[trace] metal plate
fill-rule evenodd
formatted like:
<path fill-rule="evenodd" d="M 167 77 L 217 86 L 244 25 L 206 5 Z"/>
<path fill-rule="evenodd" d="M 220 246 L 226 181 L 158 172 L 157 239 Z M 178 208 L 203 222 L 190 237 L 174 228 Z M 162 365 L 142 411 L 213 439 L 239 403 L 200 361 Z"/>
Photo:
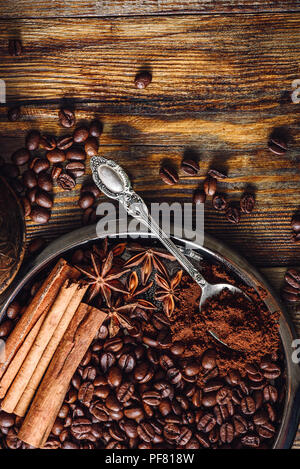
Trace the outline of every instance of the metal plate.
<path fill-rule="evenodd" d="M 289 448 L 292 444 L 298 427 L 300 406 L 300 369 L 298 364 L 292 363 L 292 342 L 296 337 L 292 324 L 283 306 L 259 272 L 255 269 L 242 257 L 211 236 L 205 235 L 204 247 L 188 242 L 187 247 L 192 249 L 197 254 L 208 260 L 221 263 L 247 284 L 259 291 L 262 287 L 267 293 L 265 302 L 270 311 L 281 311 L 280 320 L 280 331 L 286 362 L 286 397 L 281 425 L 274 444 L 274 448 Z M 32 280 L 35 276 L 58 257 L 70 250 L 97 239 L 96 225 L 92 225 L 77 230 L 63 236 L 49 245 L 38 257 L 19 274 L 16 280 L 15 287 L 2 305 L 0 319 L 4 315 L 7 306 L 28 281 Z M 109 233 L 110 237 L 131 235 L 126 232 L 120 232 L 116 231 Z M 173 237 L 175 242 L 182 244 L 182 240 Z M 107 233 L 99 234 L 98 238 L 106 237 Z M 190 234 L 186 233 L 187 239 Z M 151 235 L 147 236 L 151 239 Z"/>

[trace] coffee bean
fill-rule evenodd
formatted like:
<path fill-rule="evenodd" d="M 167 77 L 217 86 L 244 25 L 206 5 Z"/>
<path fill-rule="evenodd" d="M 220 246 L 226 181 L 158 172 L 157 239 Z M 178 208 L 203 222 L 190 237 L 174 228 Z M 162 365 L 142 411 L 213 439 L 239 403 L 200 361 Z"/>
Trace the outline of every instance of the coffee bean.
<path fill-rule="evenodd" d="M 18 106 L 16 106 L 9 109 L 7 115 L 8 113 L 8 120 L 12 122 L 18 121 L 20 119 L 21 115 L 21 108 Z"/>
<path fill-rule="evenodd" d="M 151 364 L 145 362 L 138 364 L 134 370 L 134 377 L 138 382 L 143 383 L 150 381 L 153 376 L 154 373 Z"/>
<path fill-rule="evenodd" d="M 85 192 L 83 193 L 82 193 L 78 202 L 79 206 L 83 209 L 86 209 L 92 206 L 93 205 L 95 201 L 94 197 L 92 193 Z"/>
<path fill-rule="evenodd" d="M 9 319 L 5 319 L 0 325 L 0 337 L 4 337 L 8 336 L 12 329 L 14 323 Z"/>
<path fill-rule="evenodd" d="M 267 402 L 276 403 L 278 399 L 278 393 L 277 389 L 273 386 L 269 384 L 265 386 L 265 387 L 263 390 L 263 394 L 265 402 Z"/>
<path fill-rule="evenodd" d="M 178 182 L 179 180 L 178 174 L 174 168 L 167 166 L 163 166 L 160 170 L 159 174 L 164 183 L 169 184 L 167 185 L 172 185 Z"/>
<path fill-rule="evenodd" d="M 24 186 L 29 189 L 35 188 L 37 185 L 38 184 L 36 175 L 35 175 L 34 171 L 29 169 L 24 172 L 22 178 Z"/>
<path fill-rule="evenodd" d="M 40 237 L 33 239 L 28 246 L 28 251 L 31 255 L 36 254 L 41 251 L 46 247 L 46 243 L 47 244 L 45 239 L 41 237 Z"/>
<path fill-rule="evenodd" d="M 291 222 L 291 226 L 292 228 L 295 232 L 299 232 L 300 230 L 300 213 L 297 212 L 292 218 Z"/>
<path fill-rule="evenodd" d="M 223 195 L 217 194 L 213 196 L 212 204 L 215 209 L 215 210 L 220 211 L 227 210 L 228 206 L 228 204 L 226 200 Z"/>
<path fill-rule="evenodd" d="M 86 157 L 86 154 L 84 150 L 78 147 L 72 147 L 66 152 L 66 156 L 67 160 L 74 161 L 85 161 Z"/>
<path fill-rule="evenodd" d="M 242 412 L 246 415 L 250 415 L 254 413 L 256 409 L 256 407 L 255 402 L 253 398 L 249 396 L 247 396 L 241 400 L 241 408 Z"/>
<path fill-rule="evenodd" d="M 254 194 L 245 193 L 247 194 L 244 194 L 240 201 L 240 204 L 241 212 L 248 214 L 249 214 L 253 211 L 255 204 L 255 199 L 253 195 Z"/>
<path fill-rule="evenodd" d="M 92 382 L 87 381 L 83 383 L 82 384 L 79 389 L 78 394 L 78 398 L 84 405 L 89 406 L 90 403 L 92 399 L 94 392 L 94 386 Z"/>
<path fill-rule="evenodd" d="M 83 176 L 85 172 L 85 164 L 81 162 L 77 161 L 79 162 L 70 162 L 66 165 L 66 169 L 69 174 L 70 174 L 75 178 L 77 178 Z"/>
<path fill-rule="evenodd" d="M 21 166 L 27 163 L 28 163 L 29 160 L 31 155 L 30 156 L 30 152 L 27 149 L 23 148 L 20 149 L 13 153 L 12 158 L 13 163 L 17 165 L 17 166 Z"/>
<path fill-rule="evenodd" d="M 79 127 L 77 128 L 76 128 L 73 134 L 73 139 L 75 143 L 82 143 L 86 141 L 89 135 L 89 132 L 87 128 L 83 127 Z"/>
<path fill-rule="evenodd" d="M 190 362 L 185 368 L 185 375 L 190 376 L 194 376 L 198 374 L 200 370 L 200 365 L 198 363 L 194 362 Z"/>
<path fill-rule="evenodd" d="M 64 190 L 69 190 L 67 191 L 74 189 L 76 185 L 75 179 L 69 174 L 62 172 L 60 176 L 58 177 L 57 182 L 60 187 Z"/>
<path fill-rule="evenodd" d="M 30 215 L 31 211 L 31 206 L 30 202 L 27 197 L 23 196 L 22 198 L 21 196 L 21 201 L 23 208 L 25 218 L 26 217 L 28 217 Z"/>
<path fill-rule="evenodd" d="M 234 224 L 238 224 L 240 220 L 240 211 L 237 207 L 230 205 L 226 211 L 226 217 L 229 222 Z"/>
<path fill-rule="evenodd" d="M 233 418 L 233 422 L 235 431 L 237 435 L 241 435 L 246 433 L 248 429 L 248 425 L 246 419 L 239 415 L 234 415 Z"/>
<path fill-rule="evenodd" d="M 103 371 L 104 372 L 106 373 L 109 368 L 114 364 L 116 360 L 113 354 L 109 352 L 106 352 L 102 354 L 100 360 L 100 364 Z"/>
<path fill-rule="evenodd" d="M 38 149 L 40 142 L 40 132 L 36 130 L 31 130 L 26 137 L 26 148 L 30 151 L 34 151 Z"/>
<path fill-rule="evenodd" d="M 15 300 L 11 302 L 6 311 L 6 314 L 9 319 L 13 320 L 17 318 L 21 310 L 21 306 L 17 300 Z M 4 425 L 1 424 L 1 412 L 0 415 L 0 427 Z"/>
<path fill-rule="evenodd" d="M 152 75 L 147 71 L 141 71 L 136 75 L 134 83 L 135 83 L 135 87 L 139 89 L 144 89 L 151 83 L 152 79 Z"/>
<path fill-rule="evenodd" d="M 110 352 L 116 353 L 122 349 L 123 345 L 123 341 L 121 338 L 117 337 L 114 337 L 107 339 L 104 344 L 103 347 L 105 351 Z"/>
<path fill-rule="evenodd" d="M 33 162 L 32 168 L 35 173 L 38 174 L 49 169 L 50 165 L 48 160 L 43 158 L 35 158 Z"/>
<path fill-rule="evenodd" d="M 70 128 L 70 127 L 74 126 L 75 122 L 75 116 L 73 112 L 69 109 L 65 108 L 62 108 L 59 112 L 58 117 L 59 115 L 59 120 L 61 125 L 66 128 Z"/>
<path fill-rule="evenodd" d="M 204 407 L 211 407 L 215 406 L 217 401 L 216 400 L 216 392 L 212 392 L 208 393 L 204 393 L 203 396 L 202 403 Z"/>
<path fill-rule="evenodd" d="M 50 163 L 54 164 L 61 163 L 65 161 L 66 157 L 65 153 L 61 150 L 56 148 L 46 153 L 46 156 Z"/>
<path fill-rule="evenodd" d="M 40 138 L 40 147 L 44 149 L 44 150 L 51 151 L 55 149 L 57 145 L 56 139 L 54 136 L 50 135 L 42 135 Z"/>
<path fill-rule="evenodd" d="M 214 178 L 210 176 L 208 176 L 205 180 L 203 184 L 203 188 L 206 195 L 209 196 L 214 196 L 216 191 L 217 185 L 217 180 Z"/>
<path fill-rule="evenodd" d="M 51 209 L 53 205 L 53 201 L 52 199 L 47 192 L 40 190 L 36 192 L 35 202 L 41 207 L 45 207 L 43 208 Z"/>
<path fill-rule="evenodd" d="M 23 46 L 21 40 L 17 39 L 10 39 L 8 45 L 8 50 L 10 55 L 13 56 L 18 56 L 22 55 L 23 51 Z"/>
<path fill-rule="evenodd" d="M 92 157 L 97 155 L 98 154 L 99 144 L 97 138 L 93 137 L 87 137 L 89 138 L 85 141 L 84 148 L 87 156 Z"/>
<path fill-rule="evenodd" d="M 118 361 L 118 363 L 121 369 L 126 373 L 130 373 L 134 368 L 136 364 L 136 362 L 135 358 L 132 354 L 128 353 L 123 353 L 120 357 Z"/>
<path fill-rule="evenodd" d="M 216 421 L 214 417 L 211 413 L 207 413 L 203 415 L 203 416 L 199 421 L 197 425 L 197 429 L 206 433 L 208 433 L 215 427 L 216 423 Z"/>
<path fill-rule="evenodd" d="M 98 138 L 102 133 L 103 129 L 103 125 L 102 124 L 99 120 L 96 119 L 92 121 L 90 125 L 89 132 L 90 136 Z"/>
<path fill-rule="evenodd" d="M 201 363 L 203 368 L 207 370 L 212 370 L 216 365 L 216 354 L 215 350 L 211 349 L 207 349 L 202 356 L 202 360 Z"/>
<path fill-rule="evenodd" d="M 226 443 L 228 444 L 232 442 L 234 438 L 234 429 L 231 423 L 225 423 L 221 425 L 220 430 L 220 438 L 222 442 L 222 443 Z"/>
<path fill-rule="evenodd" d="M 53 186 L 53 182 L 51 176 L 47 173 L 42 172 L 42 173 L 39 174 L 37 180 L 38 187 L 47 192 L 53 191 L 52 190 Z"/>
<path fill-rule="evenodd" d="M 65 135 L 58 138 L 57 143 L 57 148 L 64 151 L 70 148 L 73 144 L 73 136 L 69 135 Z"/>
<path fill-rule="evenodd" d="M 199 165 L 196 161 L 189 159 L 185 159 L 182 161 L 181 168 L 184 173 L 188 174 L 193 176 L 197 174 L 199 169 Z"/>
<path fill-rule="evenodd" d="M 206 195 L 204 191 L 200 190 L 196 190 L 193 195 L 193 203 L 196 204 L 200 204 L 205 203 L 206 199 Z"/>
<path fill-rule="evenodd" d="M 227 175 L 223 172 L 219 170 L 213 168 L 209 170 L 207 174 L 212 177 L 218 180 L 219 179 L 223 179 L 227 178 Z"/>
<path fill-rule="evenodd" d="M 269 150 L 278 155 L 284 155 L 287 151 L 287 145 L 285 141 L 281 138 L 277 136 L 275 138 L 275 136 L 271 138 L 270 138 L 268 146 L 269 148 Z"/>
<path fill-rule="evenodd" d="M 275 432 L 275 428 L 274 427 L 270 422 L 265 422 L 258 427 L 258 433 L 261 438 L 268 439 L 273 437 Z"/>
<path fill-rule="evenodd" d="M 55 165 L 54 167 L 53 165 L 51 172 L 51 176 L 53 180 L 57 180 L 61 174 L 63 170 L 62 166 L 60 165 Z"/>
<path fill-rule="evenodd" d="M 122 373 L 120 369 L 116 366 L 112 366 L 109 370 L 108 375 L 108 384 L 112 387 L 119 387 L 122 381 Z"/>
<path fill-rule="evenodd" d="M 46 209 L 42 207 L 36 207 L 31 210 L 31 212 L 30 216 L 32 220 L 33 221 L 38 224 L 44 224 L 48 222 L 50 218 L 50 212 Z"/>
<path fill-rule="evenodd" d="M 15 420 L 13 415 L 5 412 L 1 410 L 0 415 L 0 427 L 3 428 L 10 428 L 14 426 Z"/>

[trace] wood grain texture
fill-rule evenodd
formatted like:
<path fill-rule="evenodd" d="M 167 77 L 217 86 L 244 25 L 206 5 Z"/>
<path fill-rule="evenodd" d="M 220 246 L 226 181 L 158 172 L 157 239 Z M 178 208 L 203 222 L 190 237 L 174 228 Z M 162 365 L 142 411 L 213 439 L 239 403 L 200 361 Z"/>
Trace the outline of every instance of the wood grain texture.
<path fill-rule="evenodd" d="M 41 0 L 10 0 L 1 6 L 1 16 L 6 18 L 27 17 L 55 17 L 120 16 L 167 15 L 193 13 L 217 13 L 266 12 L 293 11 L 299 9 L 299 0 L 198 0 L 95 0 L 52 0 L 48 3 Z"/>

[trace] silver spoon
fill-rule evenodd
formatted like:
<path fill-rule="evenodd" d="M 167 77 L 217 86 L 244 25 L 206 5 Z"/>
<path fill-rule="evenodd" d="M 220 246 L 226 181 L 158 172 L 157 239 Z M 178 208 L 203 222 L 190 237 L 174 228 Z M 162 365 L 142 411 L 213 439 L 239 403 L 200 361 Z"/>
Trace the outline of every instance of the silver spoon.
<path fill-rule="evenodd" d="M 124 207 L 128 214 L 135 218 L 146 226 L 151 233 L 155 235 L 166 248 L 176 259 L 193 279 L 201 288 L 202 292 L 199 307 L 200 312 L 203 305 L 208 299 L 221 293 L 225 288 L 229 290 L 233 293 L 241 294 L 248 298 L 249 301 L 253 302 L 242 290 L 235 286 L 226 283 L 210 284 L 177 247 L 162 230 L 151 216 L 145 203 L 141 197 L 133 191 L 130 180 L 123 168 L 112 160 L 108 160 L 100 156 L 92 157 L 90 164 L 94 181 L 97 187 L 106 195 L 110 198 L 118 200 Z M 227 346 L 213 331 L 209 331 L 212 336 L 224 345 Z"/>

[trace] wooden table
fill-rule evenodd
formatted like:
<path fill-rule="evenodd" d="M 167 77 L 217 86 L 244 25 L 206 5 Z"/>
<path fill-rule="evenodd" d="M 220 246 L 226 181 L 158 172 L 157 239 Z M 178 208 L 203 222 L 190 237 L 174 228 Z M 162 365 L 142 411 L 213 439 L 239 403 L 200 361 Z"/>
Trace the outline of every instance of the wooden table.
<path fill-rule="evenodd" d="M 104 124 L 104 132 L 101 138 L 101 155 L 115 159 L 129 171 L 135 187 L 147 201 L 169 201 L 190 202 L 193 191 L 203 182 L 207 170 L 211 167 L 227 170 L 229 178 L 218 186 L 234 202 L 248 188 L 255 191 L 257 203 L 254 213 L 242 217 L 240 225 L 231 225 L 207 203 L 205 209 L 205 226 L 207 231 L 232 246 L 265 272 L 279 289 L 286 266 L 300 264 L 300 248 L 291 242 L 290 218 L 299 207 L 300 175 L 299 171 L 300 105 L 291 101 L 292 81 L 300 78 L 300 0 L 208 0 L 188 1 L 168 0 L 130 1 L 78 0 L 52 1 L 12 0 L 1 5 L 0 35 L 0 78 L 6 81 L 8 107 L 22 104 L 22 119 L 18 122 L 8 122 L 6 105 L 0 106 L 1 152 L 7 159 L 13 151 L 23 145 L 26 132 L 33 128 L 58 135 L 66 133 L 59 125 L 57 115 L 61 104 L 74 105 L 78 122 L 100 117 Z M 27 219 L 28 239 L 41 235 L 51 239 L 80 226 L 82 213 L 77 203 L 81 183 L 88 175 L 79 181 L 73 192 L 63 192 L 55 186 L 55 203 L 51 221 L 46 225 L 38 226 Z M 163 184 L 158 175 L 161 162 L 167 160 L 179 168 L 183 155 L 196 155 L 200 161 L 200 171 L 197 177 L 181 176 L 179 184 L 171 187 Z M 289 151 L 283 156 L 275 156 L 267 148 L 269 134 L 278 127 L 289 137 Z M 139 69 L 149 69 L 153 75 L 153 83 L 145 90 L 137 90 L 132 83 Z M 8 38 L 22 38 L 25 50 L 21 57 L 10 57 L 7 48 Z M 295 311 L 294 319 L 300 333 L 300 323 Z M 294 447 L 300 446 L 300 433 Z"/>

